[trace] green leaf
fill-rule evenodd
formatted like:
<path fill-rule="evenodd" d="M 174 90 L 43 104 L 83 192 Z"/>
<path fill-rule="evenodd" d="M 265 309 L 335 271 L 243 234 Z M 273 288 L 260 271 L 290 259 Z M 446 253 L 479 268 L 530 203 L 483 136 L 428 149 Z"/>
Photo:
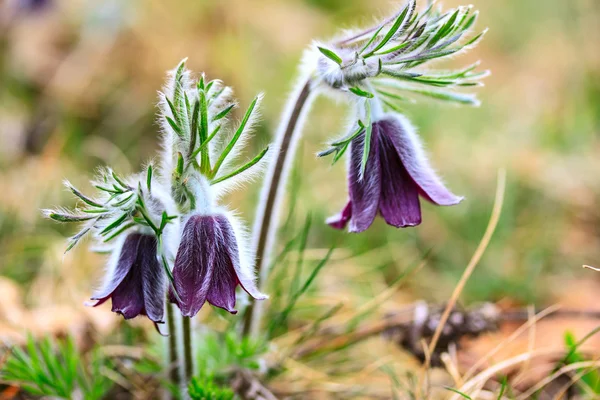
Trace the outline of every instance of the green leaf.
<path fill-rule="evenodd" d="M 153 168 L 152 164 L 149 164 L 147 170 L 147 179 L 146 179 L 148 191 L 151 192 L 152 178 L 153 172 Z"/>
<path fill-rule="evenodd" d="M 372 131 L 371 116 L 371 109 L 370 104 L 367 99 L 365 103 L 366 113 L 366 129 L 364 141 L 363 155 L 361 163 L 360 175 L 359 179 L 362 180 L 364 177 L 366 166 L 370 152 L 371 144 Z"/>
<path fill-rule="evenodd" d="M 364 129 L 364 124 L 362 124 L 362 121 L 358 121 L 358 128 L 353 131 L 348 135 L 343 138 L 336 141 L 332 143 L 332 146 L 336 146 L 348 143 L 357 137 Z"/>
<path fill-rule="evenodd" d="M 306 249 L 307 241 L 312 221 L 312 215 L 309 213 L 306 217 L 304 227 L 300 236 L 300 241 L 298 249 L 298 258 L 296 262 L 296 267 L 294 273 L 290 282 L 290 287 L 288 291 L 288 301 L 292 301 L 294 293 L 296 293 L 298 289 L 298 285 L 301 279 L 302 272 L 304 260 L 304 254 Z"/>
<path fill-rule="evenodd" d="M 81 210 L 85 213 L 92 214 L 101 214 L 109 212 L 109 210 L 105 208 L 97 208 L 95 209 L 85 209 Z"/>
<path fill-rule="evenodd" d="M 131 193 L 130 195 L 114 204 L 113 205 L 114 207 L 118 207 L 122 206 L 127 203 L 133 198 L 134 194 L 135 193 Z"/>
<path fill-rule="evenodd" d="M 180 138 L 181 138 L 184 136 L 182 130 L 170 117 L 166 116 L 165 117 L 167 121 L 171 127 Z"/>
<path fill-rule="evenodd" d="M 65 254 L 71 250 L 78 242 L 81 238 L 85 236 L 91 229 L 92 228 L 88 226 L 83 229 L 75 235 L 69 239 L 69 244 L 65 250 Z"/>
<path fill-rule="evenodd" d="M 227 116 L 231 110 L 235 107 L 235 104 L 232 104 L 230 105 L 213 117 L 212 121 L 214 122 L 219 120 Z"/>
<path fill-rule="evenodd" d="M 73 194 L 80 199 L 85 203 L 93 207 L 97 207 L 100 208 L 104 207 L 104 206 L 90 198 L 86 196 L 79 191 L 73 186 L 69 183 L 67 181 L 66 185 Z"/>
<path fill-rule="evenodd" d="M 486 27 L 486 29 L 467 42 L 461 47 L 466 47 L 474 45 L 477 42 L 487 33 L 488 29 Z"/>
<path fill-rule="evenodd" d="M 278 325 L 284 324 L 287 320 L 292 310 L 294 309 L 295 305 L 302 295 L 309 289 L 319 273 L 322 269 L 328 262 L 332 254 L 336 247 L 331 247 L 324 258 L 322 259 L 312 271 L 310 275 L 299 290 L 295 293 L 293 295 L 288 303 L 278 317 L 274 320 L 272 325 L 271 330 Z"/>
<path fill-rule="evenodd" d="M 120 178 L 114 171 L 110 171 L 112 176 L 119 185 L 124 189 L 130 189 L 128 185 L 122 180 Z"/>
<path fill-rule="evenodd" d="M 214 166 L 211 176 L 213 177 L 216 175 L 224 161 L 231 151 L 242 134 L 251 116 L 258 101 L 258 96 L 252 102 L 246 112 L 239 127 L 238 128 L 228 144 L 221 154 Z"/>
<path fill-rule="evenodd" d="M 125 193 L 121 190 L 117 190 L 109 188 L 104 187 L 100 185 L 95 185 L 93 186 L 102 191 L 113 194 L 113 196 L 119 195 Z"/>
<path fill-rule="evenodd" d="M 162 232 L 166 226 L 169 221 L 168 216 L 168 215 L 165 210 L 162 214 L 161 217 L 161 221 L 159 229 Z"/>
<path fill-rule="evenodd" d="M 468 94 L 459 93 L 443 91 L 438 91 L 422 89 L 412 88 L 405 87 L 404 90 L 424 96 L 439 100 L 457 103 L 467 105 L 478 106 L 479 102 L 474 95 Z"/>
<path fill-rule="evenodd" d="M 446 79 L 431 77 L 420 76 L 396 75 L 391 75 L 399 79 L 407 80 L 407 81 L 420 84 L 439 87 L 445 87 L 455 85 L 457 81 L 450 79 Z"/>
<path fill-rule="evenodd" d="M 81 215 L 62 213 L 55 211 L 50 210 L 46 212 L 46 216 L 51 219 L 55 221 L 64 223 L 81 222 L 90 220 L 96 218 L 96 216 L 85 215 Z"/>
<path fill-rule="evenodd" d="M 369 47 L 378 36 L 381 31 L 384 27 L 386 25 L 383 25 L 377 29 L 370 39 L 361 49 L 358 53 L 360 55 Z"/>
<path fill-rule="evenodd" d="M 181 152 L 178 152 L 177 162 L 176 167 L 175 173 L 176 173 L 178 177 L 181 177 L 183 175 L 184 169 L 184 160 L 183 156 Z"/>
<path fill-rule="evenodd" d="M 426 51 L 421 53 L 396 60 L 393 62 L 387 64 L 389 65 L 394 65 L 412 62 L 423 62 L 432 59 L 439 58 L 454 54 L 462 49 L 462 47 L 457 47 L 459 48 L 454 48 L 441 50 L 437 51 Z"/>
<path fill-rule="evenodd" d="M 332 159 L 332 164 L 335 164 L 345 153 L 349 146 L 350 142 L 347 142 L 341 146 L 334 156 L 333 161 Z"/>
<path fill-rule="evenodd" d="M 184 58 L 180 63 L 176 72 L 176 79 L 180 79 L 181 75 L 182 76 L 185 66 L 185 64 L 187 60 L 187 58 Z"/>
<path fill-rule="evenodd" d="M 205 91 L 205 93 L 209 93 L 211 89 L 215 82 L 215 80 L 211 80 L 206 86 Z"/>
<path fill-rule="evenodd" d="M 121 225 L 128 217 L 130 215 L 127 213 L 125 213 L 111 223 L 100 232 L 100 235 L 104 235 L 114 229 Z"/>
<path fill-rule="evenodd" d="M 463 32 L 465 31 L 464 27 L 464 23 L 469 15 L 473 7 L 472 6 L 469 6 L 465 7 L 460 7 L 460 8 L 465 10 L 461 17 L 460 18 L 455 25 L 454 28 L 453 32 L 455 32 L 459 30 Z"/>
<path fill-rule="evenodd" d="M 467 21 L 462 29 L 466 31 L 467 30 L 471 28 L 474 24 L 478 17 L 479 13 L 477 10 Z"/>
<path fill-rule="evenodd" d="M 110 242 L 112 240 L 117 237 L 121 234 L 128 229 L 134 227 L 136 224 L 133 222 L 129 222 L 131 223 L 128 223 L 123 226 L 115 232 L 103 240 L 104 243 Z"/>
<path fill-rule="evenodd" d="M 211 185 L 224 181 L 237 175 L 247 170 L 258 163 L 265 156 L 269 149 L 269 147 L 267 147 L 250 161 L 232 172 L 226 175 L 216 179 L 211 182 Z"/>
<path fill-rule="evenodd" d="M 101 374 L 94 375 L 94 385 L 89 385 L 86 378 L 92 370 L 98 371 L 107 365 L 106 359 L 99 357 L 97 349 L 92 350 L 93 357 L 83 358 L 76 349 L 70 336 L 56 344 L 50 339 L 41 339 L 37 344 L 32 336 L 28 335 L 27 341 L 23 349 L 16 346 L 7 353 L 2 368 L 2 382 L 8 382 L 37 397 L 71 399 L 75 393 L 84 400 L 99 400 L 106 397 L 106 394 L 113 384 L 110 380 Z"/>
<path fill-rule="evenodd" d="M 198 149 L 192 154 L 192 158 L 195 158 L 200 152 L 201 151 L 208 146 L 210 142 L 217 134 L 220 130 L 222 125 L 218 125 L 213 131 L 209 137 L 207 138 L 205 142 L 200 145 Z"/>
<path fill-rule="evenodd" d="M 338 55 L 331 50 L 321 47 L 318 46 L 318 50 L 326 57 L 333 61 L 340 66 L 342 65 L 342 61 L 344 61 Z"/>
<path fill-rule="evenodd" d="M 200 104 L 199 100 L 194 101 L 194 106 L 192 114 L 191 130 L 190 134 L 189 155 L 193 154 L 195 147 L 198 134 L 199 136 L 198 127 L 198 119 Z"/>
<path fill-rule="evenodd" d="M 415 39 L 411 39 L 403 42 L 400 44 L 394 47 L 374 53 L 374 55 L 383 55 L 399 51 L 404 49 L 415 42 Z"/>
<path fill-rule="evenodd" d="M 138 210 L 150 228 L 158 235 L 160 234 L 160 231 L 146 212 L 145 208 L 139 207 L 138 206 Z"/>
<path fill-rule="evenodd" d="M 415 0 L 411 0 L 408 4 L 396 19 L 394 23 L 384 37 L 374 49 L 363 57 L 367 58 L 371 56 L 377 51 L 384 47 L 392 38 L 398 31 L 403 29 L 405 25 L 405 21 L 407 21 L 411 18 L 416 6 Z"/>
<path fill-rule="evenodd" d="M 175 119 L 179 119 L 178 114 L 173 104 L 166 95 L 167 94 L 163 94 L 164 98 L 166 101 L 170 109 L 172 114 Z"/>
<path fill-rule="evenodd" d="M 325 150 L 318 153 L 317 154 L 318 157 L 324 157 L 329 155 L 337 151 L 338 150 L 334 147 L 330 147 L 330 148 Z"/>
<path fill-rule="evenodd" d="M 356 95 L 362 97 L 369 98 L 373 98 L 374 96 L 372 93 L 365 91 L 358 87 L 352 87 L 348 89 Z"/>
<path fill-rule="evenodd" d="M 376 90 L 379 94 L 394 100 L 398 101 L 414 103 L 412 99 L 402 96 L 398 94 L 382 90 Z"/>
<path fill-rule="evenodd" d="M 445 387 L 445 389 L 446 389 L 460 395 L 462 397 L 468 400 L 472 400 L 473 399 L 469 396 L 463 393 L 456 389 L 449 387 Z"/>
<path fill-rule="evenodd" d="M 416 73 L 404 71 L 398 71 L 393 69 L 387 68 L 385 68 L 380 72 L 384 75 L 390 76 L 395 78 L 404 79 L 411 79 L 416 78 L 422 76 L 420 73 Z"/>
<path fill-rule="evenodd" d="M 452 27 L 458 16 L 459 10 L 457 8 L 444 25 L 441 26 L 433 37 L 428 44 L 428 47 L 433 47 L 438 41 L 446 36 L 450 31 Z"/>
<path fill-rule="evenodd" d="M 206 95 L 204 91 L 199 92 L 200 104 L 200 126 L 199 132 L 200 144 L 205 143 L 208 136 L 209 123 L 208 116 L 208 109 L 206 99 Z M 210 161 L 208 149 L 204 148 L 200 153 L 200 163 L 201 171 L 206 174 L 211 170 Z"/>
<path fill-rule="evenodd" d="M 497 400 L 502 400 L 508 384 L 506 377 L 505 376 L 502 380 L 501 385 L 501 389 L 498 395 Z"/>

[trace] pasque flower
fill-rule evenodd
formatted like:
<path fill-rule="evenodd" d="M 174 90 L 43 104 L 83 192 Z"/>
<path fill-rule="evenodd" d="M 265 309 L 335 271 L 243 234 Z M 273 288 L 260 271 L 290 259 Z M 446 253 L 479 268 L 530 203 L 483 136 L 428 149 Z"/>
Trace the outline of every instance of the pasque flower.
<path fill-rule="evenodd" d="M 229 113 L 236 105 L 231 88 L 225 86 L 219 81 L 206 81 L 203 75 L 197 83 L 192 82 L 183 62 L 171 75 L 169 82 L 164 89 L 161 111 L 163 115 L 164 147 L 168 151 L 163 158 L 163 170 L 172 171 L 170 184 L 175 201 L 182 212 L 180 218 L 183 227 L 173 268 L 173 289 L 169 296 L 179 307 L 183 316 L 195 316 L 206 301 L 235 314 L 236 297 L 235 292 L 238 284 L 255 299 L 265 299 L 254 283 L 253 258 L 247 251 L 245 233 L 234 216 L 217 205 L 219 197 L 257 174 L 266 160 L 268 147 L 252 159 L 240 165 L 235 163 L 244 142 L 250 135 L 257 116 L 262 96 L 258 96 L 252 101 L 239 125 L 234 126 L 229 119 Z"/>
<path fill-rule="evenodd" d="M 235 125 L 230 121 L 230 113 L 237 105 L 231 89 L 218 80 L 207 81 L 204 75 L 194 82 L 183 60 L 170 74 L 159 104 L 163 131 L 163 151 L 157 168 L 151 163 L 146 166 L 145 172 L 122 178 L 110 168 L 101 169 L 98 179 L 92 182 L 99 194 L 95 197 L 87 197 L 67 181 L 65 186 L 80 200 L 81 205 L 73 210 L 59 209 L 44 210 L 45 215 L 58 222 L 83 224 L 81 230 L 70 239 L 67 251 L 75 247 L 85 236 L 92 235 L 97 244 L 112 252 L 105 284 L 92 298 L 95 306 L 112 299 L 112 310 L 129 319 L 143 314 L 156 323 L 162 322 L 167 296 L 179 306 L 184 316 L 195 316 L 206 301 L 235 314 L 236 290 L 238 285 L 256 299 L 266 298 L 255 286 L 253 272 L 253 255 L 248 252 L 245 231 L 235 216 L 217 205 L 221 196 L 258 175 L 268 158 L 268 146 L 247 162 L 239 162 L 240 153 L 256 122 L 262 95 L 257 96 L 251 103 L 239 124 Z"/>
<path fill-rule="evenodd" d="M 243 239 L 237 235 L 231 222 L 225 214 L 207 215 L 196 214 L 189 217 L 184 227 L 181 242 L 173 270 L 174 285 L 179 297 L 178 304 L 184 316 L 195 316 L 206 301 L 214 306 L 222 308 L 232 313 L 236 313 L 235 307 L 236 299 L 235 292 L 238 285 L 254 298 L 259 300 L 267 298 L 258 291 L 254 282 L 252 268 L 245 256 L 244 249 L 240 249 Z"/>
<path fill-rule="evenodd" d="M 350 141 L 348 173 L 349 201 L 341 212 L 327 221 L 333 228 L 344 229 L 348 223 L 350 232 L 362 232 L 370 226 L 379 212 L 387 223 L 396 227 L 404 227 L 415 226 L 421 223 L 421 210 L 419 196 L 435 204 L 447 206 L 459 203 L 462 199 L 449 191 L 444 185 L 430 166 L 414 129 L 406 119 L 396 114 L 386 114 L 372 124 L 368 159 L 363 173 L 361 173 L 365 135 L 364 130 Z"/>
<path fill-rule="evenodd" d="M 486 31 L 469 38 L 478 14 L 469 6 L 443 12 L 432 3 L 423 10 L 418 12 L 415 0 L 409 0 L 401 10 L 390 18 L 373 27 L 333 42 L 316 47 L 315 69 L 322 85 L 326 90 L 344 94 L 356 107 L 353 119 L 358 122 L 358 129 L 348 136 L 332 143 L 320 156 L 334 154 L 334 163 L 349 149 L 348 166 L 349 202 L 338 215 L 329 219 L 328 224 L 341 230 L 348 225 L 351 232 L 365 231 L 379 213 L 389 225 L 400 227 L 416 226 L 422 222 L 420 197 L 438 205 L 454 205 L 462 200 L 446 188 L 429 164 L 417 135 L 408 120 L 401 115 L 403 103 L 416 101 L 413 97 L 427 97 L 444 101 L 477 106 L 479 102 L 473 94 L 459 92 L 463 88 L 481 86 L 479 80 L 487 75 L 488 71 L 474 72 L 478 63 L 456 71 L 438 71 L 422 68 L 423 64 L 450 56 L 472 48 Z"/>
<path fill-rule="evenodd" d="M 96 301 L 95 306 L 102 304 L 108 300 L 112 299 L 112 311 L 123 315 L 124 319 L 130 319 L 140 315 L 145 315 L 155 323 L 162 323 L 164 314 L 164 299 L 166 291 L 166 280 L 164 272 L 157 258 L 157 240 L 155 236 L 141 233 L 129 233 L 121 245 L 119 251 L 115 251 L 104 287 L 91 298 Z"/>

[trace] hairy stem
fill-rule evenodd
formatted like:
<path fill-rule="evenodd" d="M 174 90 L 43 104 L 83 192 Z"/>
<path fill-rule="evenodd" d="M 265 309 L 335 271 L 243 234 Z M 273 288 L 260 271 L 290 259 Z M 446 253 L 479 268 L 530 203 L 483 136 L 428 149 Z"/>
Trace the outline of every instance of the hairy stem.
<path fill-rule="evenodd" d="M 182 317 L 183 342 L 184 360 L 184 368 L 186 385 L 190 381 L 193 375 L 193 357 L 192 346 L 191 323 L 191 317 Z"/>
<path fill-rule="evenodd" d="M 169 379 L 173 386 L 177 388 L 180 387 L 181 382 L 179 368 L 177 344 L 177 332 L 175 324 L 174 307 L 170 302 L 167 302 L 166 311 L 169 336 L 168 337 L 168 345 Z M 172 399 L 172 396 L 168 397 Z"/>
<path fill-rule="evenodd" d="M 279 127 L 274 148 L 275 158 L 270 167 L 263 183 L 261 198 L 257 208 L 256 217 L 253 234 L 257 270 L 259 278 L 258 283 L 259 287 L 264 286 L 268 274 L 269 258 L 275 243 L 275 235 L 278 225 L 279 215 L 285 187 L 287 182 L 289 169 L 294 157 L 301 128 L 303 116 L 307 111 L 311 92 L 312 79 L 308 77 L 301 80 L 300 84 L 291 96 Z M 262 304 L 253 301 L 248 307 L 244 319 L 244 334 L 250 334 L 255 337 L 257 336 L 262 315 Z"/>

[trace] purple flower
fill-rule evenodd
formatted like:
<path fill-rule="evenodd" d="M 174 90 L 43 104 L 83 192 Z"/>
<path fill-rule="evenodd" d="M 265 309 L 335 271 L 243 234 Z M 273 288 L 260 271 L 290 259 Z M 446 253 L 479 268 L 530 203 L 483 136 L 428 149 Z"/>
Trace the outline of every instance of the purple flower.
<path fill-rule="evenodd" d="M 418 137 L 409 122 L 399 115 L 388 115 L 372 124 L 371 146 L 363 178 L 359 178 L 365 137 L 363 132 L 350 143 L 349 170 L 349 201 L 342 211 L 337 215 L 328 219 L 327 223 L 337 229 L 344 229 L 349 222 L 349 232 L 362 232 L 372 224 L 378 212 L 388 224 L 397 227 L 415 226 L 421 224 L 421 212 L 419 196 L 435 204 L 444 206 L 455 205 L 463 199 L 455 195 L 446 188 L 431 167 L 425 155 Z"/>
<path fill-rule="evenodd" d="M 240 242 L 228 218 L 224 215 L 201 215 L 197 214 L 190 217 L 184 227 L 180 245 L 176 258 L 173 271 L 174 285 L 179 297 L 178 304 L 183 316 L 195 316 L 202 307 L 206 301 L 213 305 L 224 309 L 234 314 L 238 311 L 234 309 L 236 301 L 235 291 L 238 284 L 249 294 L 258 300 L 267 298 L 256 288 L 249 265 L 240 253 Z"/>
<path fill-rule="evenodd" d="M 155 323 L 162 323 L 163 321 L 166 286 L 165 274 L 157 258 L 157 241 L 154 236 L 137 233 L 131 233 L 126 238 L 122 246 L 117 260 L 104 288 L 91 298 L 97 301 L 93 306 L 97 306 L 112 298 L 112 311 L 123 315 L 125 319 L 130 319 L 140 315 L 145 315 Z"/>
<path fill-rule="evenodd" d="M 52 4 L 52 0 L 22 0 L 18 2 L 18 4 L 19 8 L 23 10 L 34 12 L 40 11 L 48 7 Z"/>

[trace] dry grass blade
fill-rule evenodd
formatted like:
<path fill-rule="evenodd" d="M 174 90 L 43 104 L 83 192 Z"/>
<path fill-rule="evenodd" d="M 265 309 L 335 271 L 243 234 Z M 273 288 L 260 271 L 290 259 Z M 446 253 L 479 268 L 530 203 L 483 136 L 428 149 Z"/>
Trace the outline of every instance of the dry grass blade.
<path fill-rule="evenodd" d="M 484 385 L 489 380 L 497 376 L 500 372 L 518 365 L 524 362 L 540 357 L 545 357 L 550 356 L 561 357 L 564 353 L 553 348 L 543 348 L 545 349 L 540 349 L 533 352 L 526 352 L 500 362 L 486 369 L 465 383 L 459 390 L 461 393 L 471 393 Z M 457 400 L 460 398 L 454 395 L 450 400 Z"/>
<path fill-rule="evenodd" d="M 567 393 L 572 386 L 577 383 L 580 382 L 583 377 L 590 372 L 593 367 L 597 367 L 598 364 L 594 364 L 594 366 L 589 368 L 584 368 L 578 373 L 571 377 L 570 382 L 564 385 L 562 389 L 558 391 L 554 398 L 555 400 L 559 400 L 565 398 Z M 595 394 L 591 388 L 586 384 L 583 386 L 588 393 L 591 392 L 590 395 L 593 397 Z M 599 362 L 600 358 L 596 357 L 593 361 L 595 362 Z"/>
<path fill-rule="evenodd" d="M 572 371 L 577 370 L 581 368 L 585 368 L 598 367 L 600 361 L 596 360 L 594 361 L 586 361 L 570 364 L 563 367 L 551 375 L 542 380 L 527 391 L 518 397 L 517 396 L 517 400 L 525 400 L 532 397 L 535 393 L 562 375 Z"/>
<path fill-rule="evenodd" d="M 369 338 L 382 333 L 387 330 L 398 325 L 409 321 L 411 317 L 403 314 L 398 315 L 398 316 L 374 323 L 364 324 L 354 331 L 347 334 L 341 334 L 337 333 L 335 337 L 327 336 L 317 338 L 296 349 L 293 355 L 294 360 L 320 351 L 334 351 Z"/>
<path fill-rule="evenodd" d="M 476 362 L 467 372 L 464 376 L 462 380 L 466 381 L 472 377 L 480 367 L 481 367 L 504 347 L 508 344 L 513 341 L 534 324 L 538 321 L 552 313 L 556 311 L 560 308 L 558 305 L 554 305 L 545 309 L 539 313 L 533 318 L 529 320 L 521 326 L 507 338 L 501 342 L 483 357 Z"/>
<path fill-rule="evenodd" d="M 528 352 L 532 352 L 535 348 L 536 324 L 534 323 L 530 323 L 531 329 L 529 329 L 528 342 Z M 530 362 L 526 360 L 526 362 L 522 364 L 519 372 L 512 382 L 514 386 L 521 382 L 530 366 Z M 533 306 L 529 306 L 527 309 L 528 317 L 527 322 L 532 321 L 535 317 L 535 311 Z"/>
<path fill-rule="evenodd" d="M 462 276 L 459 282 L 455 288 L 443 314 L 437 328 L 429 345 L 428 353 L 433 353 L 437 344 L 443 329 L 449 317 L 457 302 L 459 297 L 467 282 L 486 249 L 497 226 L 500 216 L 503 204 L 506 182 L 506 170 L 500 170 L 498 174 L 498 179 L 495 200 L 490 220 L 481 242 L 473 255 Z M 429 368 L 429 363 L 426 362 L 423 367 L 425 370 Z"/>
<path fill-rule="evenodd" d="M 441 359 L 445 367 L 447 372 L 449 373 L 453 380 L 454 384 L 458 386 L 462 384 L 461 377 L 457 365 L 448 352 L 441 355 Z"/>
<path fill-rule="evenodd" d="M 600 268 L 593 267 L 588 265 L 583 265 L 583 268 L 592 270 L 598 272 L 600 272 Z"/>

